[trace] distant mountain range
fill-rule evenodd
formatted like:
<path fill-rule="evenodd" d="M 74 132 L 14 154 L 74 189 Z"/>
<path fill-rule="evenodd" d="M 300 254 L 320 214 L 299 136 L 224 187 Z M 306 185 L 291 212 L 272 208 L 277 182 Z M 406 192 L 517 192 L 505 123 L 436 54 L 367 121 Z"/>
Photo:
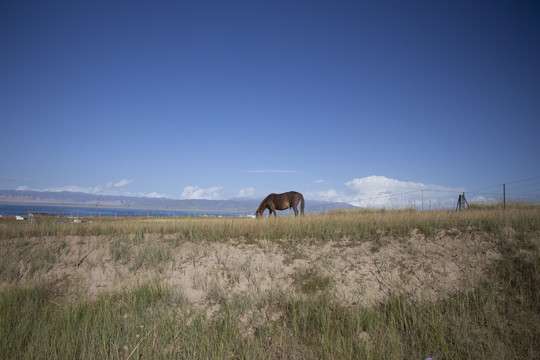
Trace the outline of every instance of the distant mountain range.
<path fill-rule="evenodd" d="M 163 198 L 99 195 L 77 192 L 46 192 L 22 190 L 0 190 L 0 203 L 9 204 L 60 205 L 68 206 L 107 207 L 135 209 L 173 210 L 190 211 L 227 212 L 255 212 L 262 199 L 246 199 L 214 200 L 188 199 L 182 200 Z M 357 208 L 347 203 L 327 202 L 306 199 L 305 213 L 318 213 L 332 210 Z"/>

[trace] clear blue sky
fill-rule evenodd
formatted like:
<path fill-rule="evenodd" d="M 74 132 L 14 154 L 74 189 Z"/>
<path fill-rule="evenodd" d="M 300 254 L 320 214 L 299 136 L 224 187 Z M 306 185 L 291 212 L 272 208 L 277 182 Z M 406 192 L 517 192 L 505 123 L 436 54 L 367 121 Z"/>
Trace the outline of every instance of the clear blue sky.
<path fill-rule="evenodd" d="M 490 188 L 497 193 L 501 183 L 534 178 L 523 191 L 540 191 L 540 2 L 533 1 L 22 1 L 0 2 L 0 189 L 69 190 L 106 194 L 224 199 L 240 196 L 262 197 L 271 192 L 299 190 L 308 198 L 343 201 L 364 205 L 419 199 L 420 189 L 436 190 L 429 199 L 455 202 L 459 192 Z"/>

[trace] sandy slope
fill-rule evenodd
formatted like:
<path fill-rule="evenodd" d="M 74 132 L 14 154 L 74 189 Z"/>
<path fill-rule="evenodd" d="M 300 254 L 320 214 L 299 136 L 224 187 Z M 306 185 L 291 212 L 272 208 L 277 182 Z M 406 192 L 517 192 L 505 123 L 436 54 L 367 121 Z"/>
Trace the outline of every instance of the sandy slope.
<path fill-rule="evenodd" d="M 211 308 L 212 298 L 219 297 L 246 296 L 254 301 L 273 292 L 302 293 L 302 282 L 311 279 L 330 279 L 329 284 L 338 301 L 348 304 L 366 304 L 383 300 L 390 292 L 406 294 L 415 298 L 426 297 L 432 300 L 450 291 L 472 284 L 482 277 L 489 264 L 500 256 L 488 235 L 470 229 L 465 232 L 444 229 L 429 238 L 415 230 L 408 239 L 379 238 L 375 241 L 361 242 L 350 239 L 341 239 L 327 242 L 315 241 L 259 241 L 248 243 L 242 239 L 233 239 L 223 242 L 182 242 L 176 234 L 160 235 L 145 235 L 143 239 L 124 235 L 119 237 L 101 236 L 80 237 L 74 236 L 7 240 L 4 244 L 4 274 L 1 278 L 0 289 L 11 283 L 28 283 L 41 279 L 59 284 L 67 284 L 71 294 L 94 296 L 100 292 L 124 289 L 150 281 L 157 281 L 168 286 L 194 305 Z"/>

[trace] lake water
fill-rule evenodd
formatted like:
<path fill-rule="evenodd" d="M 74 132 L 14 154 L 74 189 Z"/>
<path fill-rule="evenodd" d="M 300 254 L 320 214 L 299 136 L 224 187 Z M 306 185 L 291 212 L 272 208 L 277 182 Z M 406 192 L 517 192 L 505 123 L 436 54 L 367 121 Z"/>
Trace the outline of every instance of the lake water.
<path fill-rule="evenodd" d="M 137 209 L 117 208 L 89 207 L 41 205 L 24 205 L 0 204 L 0 215 L 7 216 L 22 216 L 26 217 L 31 213 L 35 214 L 40 213 L 58 216 L 77 217 L 104 216 L 129 216 L 133 217 L 144 216 L 158 217 L 181 216 L 247 216 L 253 214 L 247 213 L 239 213 L 192 211 L 168 210 Z"/>

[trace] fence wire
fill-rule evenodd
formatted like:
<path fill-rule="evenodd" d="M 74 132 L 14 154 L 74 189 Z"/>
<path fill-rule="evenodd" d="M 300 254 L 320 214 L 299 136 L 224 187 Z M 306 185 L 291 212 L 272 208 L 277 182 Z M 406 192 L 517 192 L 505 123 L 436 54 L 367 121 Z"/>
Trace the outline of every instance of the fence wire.
<path fill-rule="evenodd" d="M 359 207 L 378 208 L 394 209 L 411 208 L 419 210 L 439 210 L 456 208 L 459 196 L 465 194 L 468 204 L 485 204 L 489 205 L 501 203 L 521 203 L 540 204 L 540 176 L 527 178 L 489 186 L 473 190 L 462 189 L 464 191 L 432 189 L 428 188 L 392 193 L 382 193 L 376 196 L 368 196 L 356 199 L 352 204 Z"/>

